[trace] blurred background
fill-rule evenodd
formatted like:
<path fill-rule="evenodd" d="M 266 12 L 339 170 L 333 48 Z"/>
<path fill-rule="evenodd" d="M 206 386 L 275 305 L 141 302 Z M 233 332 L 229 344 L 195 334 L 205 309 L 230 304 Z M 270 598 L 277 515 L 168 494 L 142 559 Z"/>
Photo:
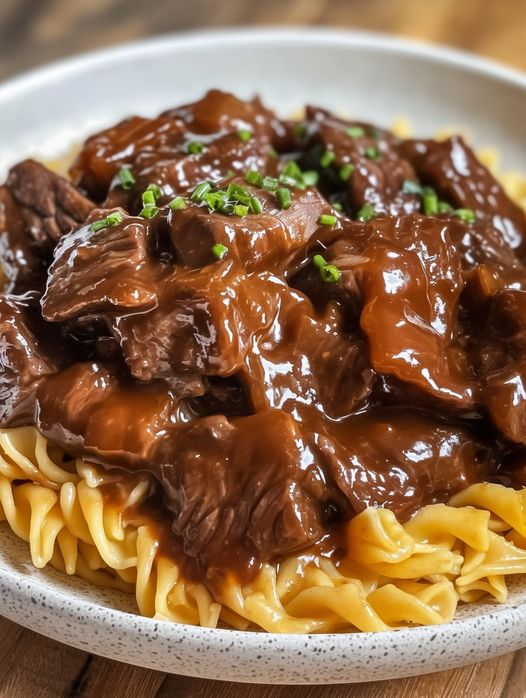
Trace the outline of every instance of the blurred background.
<path fill-rule="evenodd" d="M 446 44 L 474 52 L 526 70 L 526 0 L 367 0 L 152 0 L 0 0 L 0 80 L 25 69 L 83 51 L 153 35 L 202 28 L 217 28 L 226 26 L 291 25 L 329 26 L 377 31 Z"/>

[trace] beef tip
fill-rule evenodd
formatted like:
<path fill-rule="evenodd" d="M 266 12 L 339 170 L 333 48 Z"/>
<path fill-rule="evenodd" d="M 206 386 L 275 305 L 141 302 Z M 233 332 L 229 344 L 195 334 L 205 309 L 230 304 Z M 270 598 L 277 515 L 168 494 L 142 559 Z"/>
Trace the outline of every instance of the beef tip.
<path fill-rule="evenodd" d="M 6 293 L 22 293 L 29 290 L 42 288 L 45 284 L 46 267 L 45 262 L 25 224 L 19 207 L 7 186 L 1 186 L 0 191 L 0 262 L 4 277 Z"/>
<path fill-rule="evenodd" d="M 232 183 L 241 185 L 261 202 L 263 211 L 259 215 L 252 214 L 242 217 L 209 211 L 206 207 L 190 204 L 185 208 L 170 212 L 171 235 L 178 259 L 182 264 L 198 267 L 214 262 L 212 248 L 217 242 L 228 247 L 229 255 L 243 264 L 248 271 L 263 269 L 279 272 L 288 255 L 302 248 L 320 231 L 319 219 L 321 215 L 331 213 L 332 209 L 316 189 L 293 190 L 291 208 L 284 210 L 280 208 L 273 193 L 247 185 L 243 180 L 234 179 Z"/>
<path fill-rule="evenodd" d="M 523 210 L 508 197 L 501 186 L 466 144 L 462 138 L 455 136 L 440 142 L 429 140 L 422 141 L 410 140 L 406 141 L 398 148 L 401 155 L 412 162 L 419 176 L 424 183 L 432 186 L 442 198 L 457 208 L 467 208 L 474 211 L 478 219 L 493 227 L 497 234 L 522 258 L 526 252 L 526 218 Z"/>
<path fill-rule="evenodd" d="M 5 295 L 0 297 L 0 423 L 4 426 L 16 426 L 33 420 L 35 390 L 42 379 L 56 370 L 54 363 L 46 353 L 31 328 L 31 312 L 27 298 Z"/>
<path fill-rule="evenodd" d="M 277 132 L 275 116 L 263 108 L 258 99 L 244 102 L 227 93 L 213 90 L 196 103 L 166 112 L 156 119 L 133 117 L 88 139 L 71 170 L 73 179 L 99 201 L 105 198 L 111 186 L 119 190 L 120 184 L 116 176 L 121 167 L 126 166 L 131 169 L 137 184 L 130 192 L 130 201 L 137 200 L 137 192 L 152 182 L 162 187 L 167 197 L 190 191 L 202 180 L 219 180 L 224 178 L 229 170 L 242 175 L 249 169 L 268 170 L 276 167 L 276 162 L 268 153 Z M 189 152 L 190 143 L 200 143 L 201 152 Z M 243 140 L 237 132 L 247 130 L 251 135 L 250 140 Z M 112 194 L 108 204 L 117 203 Z"/>
<path fill-rule="evenodd" d="M 114 336 L 119 342 L 132 375 L 144 381 L 156 377 L 163 378 L 175 371 L 188 370 L 209 375 L 230 376 L 237 372 L 242 366 L 254 335 L 272 323 L 280 302 L 280 294 L 286 292 L 286 284 L 278 278 L 266 273 L 247 275 L 234 262 L 226 260 L 201 269 L 189 271 L 178 270 L 159 281 L 157 286 L 158 306 L 150 312 L 115 318 L 113 325 Z"/>
<path fill-rule="evenodd" d="M 458 303 L 464 284 L 459 256 L 450 239 L 448 221 L 417 215 L 407 217 L 369 221 L 356 235 L 353 227 L 350 235 L 326 251 L 327 260 L 342 269 L 341 294 L 350 296 L 349 307 L 361 307 L 360 325 L 368 340 L 371 365 L 377 373 L 395 378 L 452 407 L 468 411 L 473 410 L 476 400 L 475 384 L 467 370 L 467 362 L 457 341 Z"/>
<path fill-rule="evenodd" d="M 175 394 L 166 383 L 159 381 L 143 384 L 128 380 L 111 366 L 98 362 L 75 363 L 77 364 L 51 376 L 40 383 L 37 393 L 38 413 L 38 428 L 48 438 L 72 453 L 85 453 L 91 458 L 110 466 L 119 465 L 132 468 L 151 467 L 159 441 L 176 428 L 178 423 L 188 421 L 191 417 L 182 394 Z M 198 394 L 202 388 L 194 380 L 194 391 Z"/>
<path fill-rule="evenodd" d="M 309 301 L 300 294 L 290 291 L 287 298 L 283 299 L 278 313 L 270 330 L 262 333 L 255 339 L 253 351 L 247 356 L 247 370 L 242 374 L 256 412 L 269 407 L 284 410 L 299 419 L 309 420 L 313 408 L 331 419 L 340 419 L 362 408 L 372 391 L 374 374 L 369 363 L 367 348 L 363 338 L 356 334 L 350 335 L 342 329 L 343 320 L 336 306 L 330 306 L 323 315 L 318 316 Z"/>
<path fill-rule="evenodd" d="M 221 564 L 227 570 L 238 564 L 240 555 L 265 561 L 304 548 L 322 535 L 318 504 L 303 485 L 309 474 L 304 464 L 302 433 L 292 418 L 276 409 L 251 416 L 243 417 L 230 421 L 221 416 L 206 417 L 178 432 L 167 444 L 167 458 L 161 468 L 161 480 L 165 490 L 167 507 L 174 513 L 173 531 L 182 537 L 186 554 L 199 561 L 205 569 Z"/>
<path fill-rule="evenodd" d="M 394 512 L 398 518 L 405 520 L 425 504 L 448 501 L 451 496 L 472 484 L 483 480 L 496 470 L 497 462 L 496 450 L 467 427 L 442 421 L 424 414 L 403 409 L 377 410 L 355 416 L 339 425 L 331 425 L 333 437 L 319 442 L 320 451 L 326 458 L 326 466 L 356 514 L 367 507 L 385 507 Z"/>
<path fill-rule="evenodd" d="M 41 302 L 44 319 L 56 322 L 72 318 L 113 312 L 122 315 L 128 312 L 143 312 L 156 306 L 157 298 L 155 279 L 157 272 L 155 263 L 149 259 L 148 246 L 155 220 L 128 216 L 121 211 L 122 220 L 119 224 L 93 229 L 92 223 L 103 220 L 111 211 L 94 210 L 85 225 L 63 237 L 56 246 L 53 261 L 49 269 L 47 287 Z"/>
<path fill-rule="evenodd" d="M 36 244 L 45 250 L 49 250 L 62 236 L 84 221 L 95 205 L 87 199 L 69 182 L 33 160 L 25 160 L 11 169 L 8 176 L 7 185 L 18 206 L 27 229 Z"/>
<path fill-rule="evenodd" d="M 411 164 L 398 154 L 396 147 L 397 142 L 393 135 L 386 131 L 364 124 L 353 123 L 336 117 L 328 112 L 315 107 L 307 107 L 307 147 L 311 149 L 312 165 L 321 165 L 322 185 L 329 193 L 342 192 L 347 199 L 354 213 L 358 212 L 364 205 L 370 205 L 379 213 L 390 215 L 399 215 L 411 213 L 420 210 L 420 199 L 416 194 L 405 191 L 404 182 L 416 180 L 416 174 Z M 332 159 L 328 165 L 324 166 L 322 155 L 327 152 L 332 153 Z M 345 167 L 349 172 L 345 174 Z"/>

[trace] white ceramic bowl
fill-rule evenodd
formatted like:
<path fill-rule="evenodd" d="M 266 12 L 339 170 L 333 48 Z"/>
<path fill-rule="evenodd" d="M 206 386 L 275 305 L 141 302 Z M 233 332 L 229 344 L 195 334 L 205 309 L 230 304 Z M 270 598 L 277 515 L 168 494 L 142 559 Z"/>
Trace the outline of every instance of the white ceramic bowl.
<path fill-rule="evenodd" d="M 90 54 L 38 70 L 0 85 L 0 171 L 28 154 L 49 159 L 94 130 L 131 113 L 153 114 L 167 107 L 197 98 L 211 86 L 229 89 L 244 97 L 259 92 L 265 101 L 287 115 L 307 102 L 347 111 L 360 118 L 388 126 L 399 114 L 410 118 L 419 134 L 431 134 L 443 126 L 457 126 L 469 131 L 477 144 L 494 144 L 500 149 L 506 166 L 526 169 L 526 78 L 520 74 L 465 54 L 374 35 L 298 29 L 204 33 L 162 38 Z M 274 683 L 340 683 L 392 678 L 436 671 L 488 658 L 526 645 L 526 582 L 512 584 L 509 604 L 502 606 L 490 603 L 461 608 L 454 623 L 386 633 L 297 636 L 205 629 L 159 622 L 134 615 L 132 600 L 119 593 L 103 591 L 50 570 L 37 571 L 30 565 L 27 544 L 17 540 L 4 525 L 0 526 L 0 612 L 11 619 L 44 634 L 83 649 L 120 660 L 170 672 L 235 681 Z"/>

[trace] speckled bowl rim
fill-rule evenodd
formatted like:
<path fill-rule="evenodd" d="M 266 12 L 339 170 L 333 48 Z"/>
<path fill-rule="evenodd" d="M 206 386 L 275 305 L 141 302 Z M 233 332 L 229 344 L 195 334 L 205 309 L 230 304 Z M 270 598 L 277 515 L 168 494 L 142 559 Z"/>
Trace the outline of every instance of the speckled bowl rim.
<path fill-rule="evenodd" d="M 495 606 L 491 612 L 441 625 L 374 633 L 304 635 L 274 634 L 203 628 L 160 621 L 91 603 L 67 591 L 46 588 L 44 577 L 23 574 L 0 567 L 0 612 L 8 618 L 45 635 L 88 651 L 155 669 L 194 676 L 236 681 L 292 684 L 347 683 L 421 674 L 481 660 L 526 646 L 526 603 Z M 88 53 L 40 68 L 0 84 L 0 100 L 13 100 L 37 86 L 58 82 L 67 74 L 81 73 L 96 65 L 162 53 L 175 42 L 181 46 L 206 42 L 207 47 L 235 43 L 241 48 L 250 46 L 252 41 L 305 42 L 306 37 L 317 48 L 337 44 L 368 48 L 430 60 L 438 64 L 457 67 L 516 86 L 526 91 L 526 76 L 515 70 L 463 52 L 373 33 L 299 28 L 206 31 L 159 37 Z M 166 652 L 147 651 L 158 642 L 173 647 L 173 664 L 166 665 Z M 411 660 L 416 647 L 429 647 L 426 656 Z M 91 632 L 81 630 L 87 624 Z"/>

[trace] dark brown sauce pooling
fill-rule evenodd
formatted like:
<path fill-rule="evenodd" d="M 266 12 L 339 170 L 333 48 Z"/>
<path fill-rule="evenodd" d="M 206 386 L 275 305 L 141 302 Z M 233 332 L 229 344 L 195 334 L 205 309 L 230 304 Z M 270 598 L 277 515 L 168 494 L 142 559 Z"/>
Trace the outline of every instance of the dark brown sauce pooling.
<path fill-rule="evenodd" d="M 159 529 L 162 549 L 177 559 L 187 577 L 202 580 L 213 590 L 229 572 L 248 580 L 264 561 L 276 562 L 293 553 L 315 552 L 338 557 L 345 546 L 344 523 L 367 506 L 388 507 L 404 521 L 426 503 L 445 501 L 472 483 L 491 479 L 520 487 L 526 482 L 526 270 L 523 263 L 526 223 L 522 213 L 462 141 L 405 141 L 368 124 L 347 122 L 313 106 L 302 123 L 281 122 L 256 99 L 248 102 L 214 90 L 197 103 L 170 110 L 154 120 L 135 116 L 88 139 L 71 170 L 73 185 L 30 160 L 14 167 L 0 193 L 0 258 L 9 283 L 0 301 L 0 416 L 2 426 L 34 424 L 47 438 L 129 479 L 147 471 L 153 480 L 149 497 L 132 516 L 150 518 Z M 117 484 L 104 490 L 109 500 L 120 492 Z M 202 183 L 211 197 L 191 193 Z M 143 193 L 152 184 L 154 204 Z"/>

